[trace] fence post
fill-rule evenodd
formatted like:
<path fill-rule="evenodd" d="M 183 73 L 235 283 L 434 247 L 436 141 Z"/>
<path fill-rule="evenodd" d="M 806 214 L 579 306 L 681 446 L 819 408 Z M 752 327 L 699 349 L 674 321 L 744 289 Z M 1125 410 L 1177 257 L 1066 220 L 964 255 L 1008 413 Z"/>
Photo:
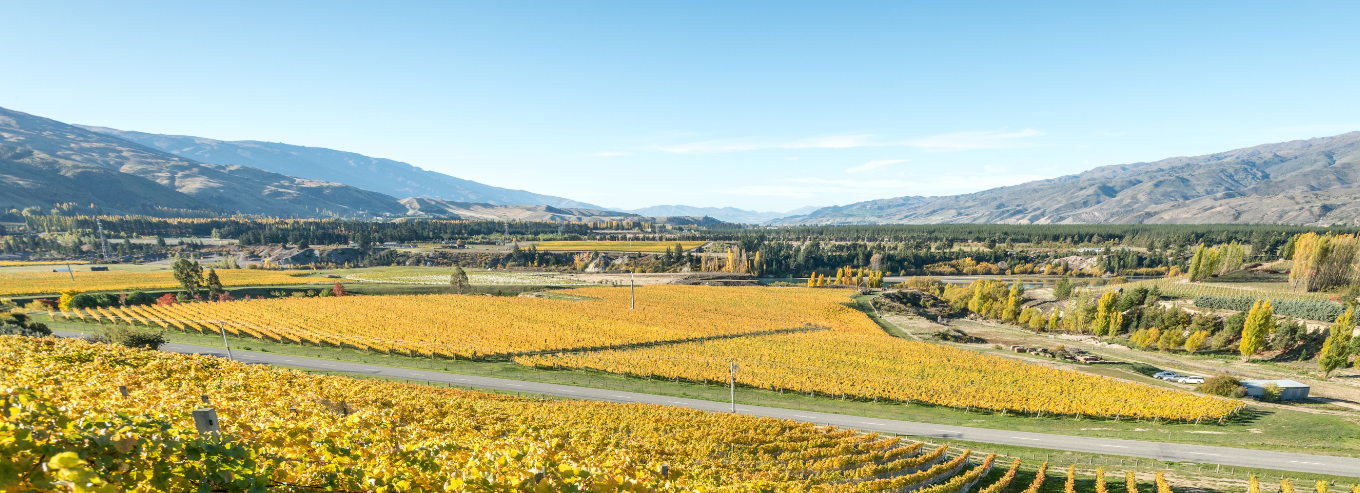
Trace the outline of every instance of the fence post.
<path fill-rule="evenodd" d="M 200 435 L 220 436 L 220 424 L 215 409 L 211 408 L 194 409 L 192 413 L 195 423 L 196 428 Z"/>

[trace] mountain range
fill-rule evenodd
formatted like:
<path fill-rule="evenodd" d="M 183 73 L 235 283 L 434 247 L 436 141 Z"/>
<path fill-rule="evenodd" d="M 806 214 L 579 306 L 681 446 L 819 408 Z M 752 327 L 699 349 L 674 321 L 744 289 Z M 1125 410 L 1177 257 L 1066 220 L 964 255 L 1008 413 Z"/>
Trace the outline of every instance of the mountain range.
<path fill-rule="evenodd" d="M 681 205 L 661 205 L 637 209 L 611 209 L 643 216 L 662 217 L 672 216 L 709 217 L 732 223 L 759 224 L 786 217 L 810 213 L 818 209 L 817 207 L 805 207 L 786 212 L 762 212 L 752 211 L 731 207 L 697 207 Z"/>
<path fill-rule="evenodd" d="M 49 207 L 59 203 L 94 204 L 106 213 L 183 216 L 244 213 L 279 217 L 392 216 L 579 221 L 670 217 L 771 225 L 974 223 L 1046 224 L 1077 223 L 1258 223 L 1336 225 L 1360 223 L 1360 132 L 1257 146 L 1207 155 L 1100 167 L 1078 174 L 953 196 L 905 196 L 816 209 L 807 208 L 781 213 L 725 208 L 666 205 L 630 210 L 603 208 L 565 198 L 488 185 L 426 170 L 406 163 L 335 150 L 256 141 L 223 141 L 198 137 L 163 135 L 68 124 L 0 107 L 0 208 Z"/>
<path fill-rule="evenodd" d="M 966 194 L 934 197 L 908 196 L 822 208 L 804 215 L 776 219 L 767 224 L 782 225 L 981 223 L 1036 224 L 1086 223 L 1250 223 L 1329 225 L 1360 224 L 1360 131 L 1335 136 L 1270 144 L 1200 156 L 1171 158 L 1153 162 L 1105 166 L 1077 174 Z"/>
<path fill-rule="evenodd" d="M 75 125 L 83 129 L 111 136 L 202 163 L 221 165 L 242 165 L 302 178 L 343 184 L 396 197 L 421 197 L 453 201 L 499 205 L 544 205 L 569 208 L 602 209 L 598 206 L 564 198 L 492 186 L 423 169 L 404 162 L 329 149 L 259 141 L 224 141 L 200 137 L 155 134 L 93 126 Z"/>
<path fill-rule="evenodd" d="M 95 204 L 109 213 L 162 215 L 167 209 L 204 212 L 310 216 L 364 213 L 403 213 L 406 209 L 394 199 L 386 195 L 336 183 L 293 177 L 241 165 L 215 165 L 198 162 L 118 138 L 29 114 L 0 108 L 0 207 L 40 206 L 44 208 L 60 203 Z"/>

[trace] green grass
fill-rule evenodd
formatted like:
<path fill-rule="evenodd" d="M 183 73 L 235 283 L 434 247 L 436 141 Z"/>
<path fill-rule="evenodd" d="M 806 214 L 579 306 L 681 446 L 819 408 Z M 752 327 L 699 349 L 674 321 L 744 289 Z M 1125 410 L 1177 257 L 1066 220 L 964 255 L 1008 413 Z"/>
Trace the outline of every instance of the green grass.
<path fill-rule="evenodd" d="M 744 388 L 738 390 L 738 401 L 743 404 L 824 412 L 867 417 L 1020 431 L 1284 451 L 1327 455 L 1354 456 L 1360 448 L 1360 426 L 1342 416 L 1249 406 L 1243 416 L 1224 425 L 1206 423 L 1201 425 L 1061 418 L 1045 418 L 960 411 L 945 407 L 891 404 L 808 396 L 791 393 Z M 727 387 L 630 377 L 591 371 L 534 369 L 505 361 L 480 362 L 439 360 L 364 352 L 354 350 L 282 344 L 253 339 L 232 337 L 232 347 L 288 355 L 416 369 L 684 397 L 724 402 L 728 400 Z M 221 347 L 221 336 L 171 332 L 166 337 L 173 342 Z M 50 322 L 53 329 L 89 331 L 98 330 L 95 325 L 77 322 Z"/>

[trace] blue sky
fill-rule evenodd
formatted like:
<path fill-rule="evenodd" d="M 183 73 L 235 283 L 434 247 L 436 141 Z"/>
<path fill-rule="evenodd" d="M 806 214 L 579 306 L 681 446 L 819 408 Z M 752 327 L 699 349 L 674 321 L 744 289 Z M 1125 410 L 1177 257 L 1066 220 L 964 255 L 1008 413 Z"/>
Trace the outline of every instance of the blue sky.
<path fill-rule="evenodd" d="M 1360 3 L 1076 2 L 1035 7 L 1026 3 L 562 2 L 411 3 L 191 2 L 141 3 L 5 2 L 0 106 L 72 123 L 231 140 L 261 140 L 332 148 L 399 160 L 467 179 L 619 207 L 677 204 L 780 210 L 901 196 L 963 193 L 1114 164 L 1209 153 L 1264 143 L 1360 131 L 1360 36 L 1354 34 Z"/>

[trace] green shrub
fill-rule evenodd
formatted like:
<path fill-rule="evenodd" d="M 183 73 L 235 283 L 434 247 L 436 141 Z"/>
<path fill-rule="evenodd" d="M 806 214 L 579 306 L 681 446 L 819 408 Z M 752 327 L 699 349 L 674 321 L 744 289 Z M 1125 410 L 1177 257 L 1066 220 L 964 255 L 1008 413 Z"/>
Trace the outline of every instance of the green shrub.
<path fill-rule="evenodd" d="M 1218 375 L 1206 379 L 1203 383 L 1198 385 L 1196 390 L 1203 393 L 1228 397 L 1233 397 L 1240 389 L 1243 395 L 1245 395 L 1245 387 L 1243 387 L 1240 380 L 1234 377 L 1227 375 Z"/>
<path fill-rule="evenodd" d="M 1278 401 L 1283 389 L 1273 382 L 1266 384 L 1263 388 L 1263 394 L 1261 400 L 1267 402 L 1274 402 Z"/>
<path fill-rule="evenodd" d="M 70 301 L 69 307 L 74 308 L 91 308 L 99 306 L 100 299 L 94 295 L 86 293 L 81 293 L 73 296 Z"/>
<path fill-rule="evenodd" d="M 134 291 L 126 298 L 126 303 L 130 305 L 149 305 L 155 303 L 155 298 L 147 293 L 140 291 Z"/>
<path fill-rule="evenodd" d="M 105 340 L 112 344 L 116 344 L 131 348 L 139 348 L 156 350 L 162 345 L 168 342 L 164 337 L 162 332 L 148 332 L 136 330 L 124 325 L 114 325 L 104 329 L 103 334 Z"/>

